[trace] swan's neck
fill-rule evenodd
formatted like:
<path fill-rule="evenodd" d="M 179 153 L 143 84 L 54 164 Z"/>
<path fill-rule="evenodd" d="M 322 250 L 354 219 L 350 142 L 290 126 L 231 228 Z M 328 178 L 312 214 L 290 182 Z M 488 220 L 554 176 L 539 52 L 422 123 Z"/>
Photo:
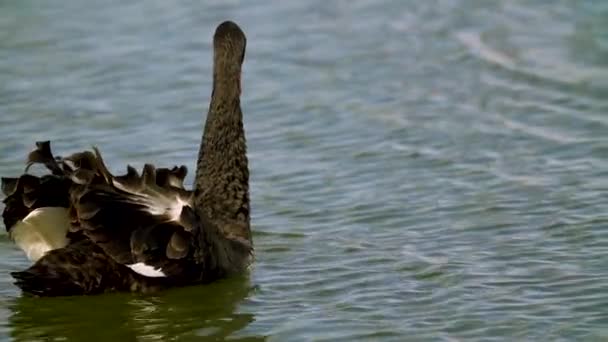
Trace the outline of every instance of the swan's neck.
<path fill-rule="evenodd" d="M 249 177 L 248 164 L 246 153 L 246 143 L 240 104 L 240 70 L 223 68 L 223 72 L 216 71 L 223 66 L 216 65 L 216 70 L 214 74 L 213 91 L 200 148 L 195 181 L 195 202 L 199 210 L 204 210 L 208 217 L 222 227 L 229 223 L 239 222 L 245 224 L 249 229 L 249 194 L 248 181 Z"/>
<path fill-rule="evenodd" d="M 241 93 L 241 71 L 239 66 L 231 65 L 225 65 L 219 60 L 214 67 L 211 105 L 227 101 L 234 100 L 239 101 Z M 212 111 L 211 107 L 209 114 L 216 111 Z"/>

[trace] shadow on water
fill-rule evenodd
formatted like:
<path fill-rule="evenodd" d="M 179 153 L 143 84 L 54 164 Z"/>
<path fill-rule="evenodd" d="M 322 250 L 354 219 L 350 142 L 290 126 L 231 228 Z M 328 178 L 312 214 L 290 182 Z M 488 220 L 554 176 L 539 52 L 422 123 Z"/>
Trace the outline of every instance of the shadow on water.
<path fill-rule="evenodd" d="M 10 308 L 12 312 L 9 322 L 10 334 L 15 341 L 80 341 L 84 340 L 119 341 L 128 341 L 207 340 L 212 341 L 228 339 L 240 341 L 262 341 L 265 337 L 244 336 L 238 333 L 254 321 L 254 314 L 238 312 L 239 303 L 249 295 L 252 289 L 249 280 L 245 278 L 237 278 L 203 286 L 174 289 L 155 296 L 139 296 L 127 294 L 117 294 L 83 297 L 41 298 L 21 297 L 15 300 Z"/>

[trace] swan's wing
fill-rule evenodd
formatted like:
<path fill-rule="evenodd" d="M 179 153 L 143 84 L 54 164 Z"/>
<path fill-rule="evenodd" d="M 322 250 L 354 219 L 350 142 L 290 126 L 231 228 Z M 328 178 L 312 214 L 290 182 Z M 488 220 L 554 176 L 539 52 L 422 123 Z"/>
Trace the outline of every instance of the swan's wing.
<path fill-rule="evenodd" d="M 117 262 L 131 266 L 134 271 L 149 276 L 185 276 L 193 266 L 195 243 L 193 229 L 196 225 L 196 218 L 192 209 L 191 193 L 183 188 L 183 180 L 187 172 L 185 167 L 169 169 L 156 169 L 151 165 L 145 165 L 141 176 L 130 166 L 124 176 L 116 177 L 109 173 L 99 152 L 95 150 L 93 154 L 83 156 L 67 157 L 77 166 L 83 163 L 78 160 L 85 159 L 87 164 L 94 166 L 80 175 L 73 174 L 73 180 L 77 185 L 70 189 L 71 216 L 74 229 L 80 231 L 100 247 Z"/>
<path fill-rule="evenodd" d="M 57 234 L 70 234 L 89 240 L 99 247 L 117 263 L 130 266 L 134 271 L 149 276 L 188 276 L 195 267 L 195 244 L 199 241 L 193 237 L 198 231 L 198 222 L 192 207 L 191 193 L 183 188 L 183 180 L 186 175 L 186 168 L 156 169 L 150 165 L 145 166 L 141 175 L 130 166 L 124 176 L 114 176 L 109 172 L 97 150 L 78 153 L 64 158 L 52 156 L 49 142 L 37 143 L 37 149 L 28 156 L 28 165 L 42 163 L 53 173 L 39 178 L 26 174 L 17 179 L 3 179 L 3 190 L 7 196 L 5 200 L 6 207 L 3 216 L 7 227 L 12 227 L 28 218 L 34 210 L 50 206 L 63 208 L 67 211 L 69 220 L 62 229 L 57 229 Z"/>

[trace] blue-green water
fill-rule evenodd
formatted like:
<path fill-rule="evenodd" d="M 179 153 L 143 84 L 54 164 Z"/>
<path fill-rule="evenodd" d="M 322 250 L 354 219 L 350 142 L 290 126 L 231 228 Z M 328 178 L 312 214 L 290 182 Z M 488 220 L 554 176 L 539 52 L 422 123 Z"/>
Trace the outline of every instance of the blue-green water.
<path fill-rule="evenodd" d="M 114 171 L 123 171 L 126 164 L 187 165 L 192 172 L 210 92 L 211 74 L 211 37 L 216 25 L 227 18 L 237 21 L 248 36 L 242 99 L 249 145 L 253 223 L 257 259 L 248 276 L 201 287 L 172 290 L 155 296 L 113 295 L 86 298 L 22 299 L 7 273 L 29 266 L 5 235 L 0 242 L 0 337 L 7 340 L 176 341 L 233 339 L 282 341 L 421 340 L 608 340 L 608 1 L 441 0 L 425 1 L 116 1 L 0 1 L 0 175 L 18 175 L 35 140 L 51 139 L 58 154 L 98 145 Z"/>

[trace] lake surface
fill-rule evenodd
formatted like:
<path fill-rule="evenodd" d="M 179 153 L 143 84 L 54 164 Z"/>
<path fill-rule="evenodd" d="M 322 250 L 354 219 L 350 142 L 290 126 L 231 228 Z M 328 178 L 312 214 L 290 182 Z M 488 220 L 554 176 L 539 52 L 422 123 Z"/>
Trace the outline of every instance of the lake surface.
<path fill-rule="evenodd" d="M 247 34 L 248 46 L 243 78 L 243 104 L 251 170 L 251 191 L 256 260 L 248 276 L 199 287 L 171 290 L 151 297 L 121 294 L 92 297 L 43 299 L 22 298 L 8 272 L 27 268 L 28 262 L 3 233 L 0 237 L 0 339 L 15 341 L 189 341 L 208 340 L 331 341 L 607 340 L 608 332 L 608 1 L 462 0 L 402 1 L 139 1 L 0 1 L 0 175 L 13 177 L 22 171 L 24 160 L 36 140 L 52 140 L 55 152 L 63 154 L 98 145 L 114 172 L 124 171 L 126 164 L 187 165 L 192 176 L 211 84 L 211 38 L 216 25 L 227 19 L 236 20 Z"/>

